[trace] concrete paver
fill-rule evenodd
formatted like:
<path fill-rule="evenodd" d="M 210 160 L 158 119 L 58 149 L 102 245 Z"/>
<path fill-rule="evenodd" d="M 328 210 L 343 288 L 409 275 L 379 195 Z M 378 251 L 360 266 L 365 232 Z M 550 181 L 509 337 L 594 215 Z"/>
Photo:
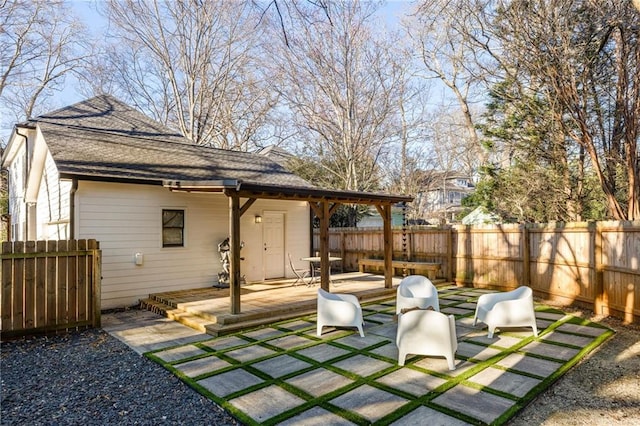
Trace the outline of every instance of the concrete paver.
<path fill-rule="evenodd" d="M 342 375 L 322 368 L 316 369 L 287 380 L 286 382 L 316 397 L 318 397 L 336 390 L 352 383 L 354 381 Z"/>
<path fill-rule="evenodd" d="M 423 395 L 427 391 L 433 390 L 447 382 L 445 379 L 415 370 L 411 369 L 403 368 L 382 377 L 376 380 L 378 382 L 402 391 L 411 393 L 417 397 Z"/>
<path fill-rule="evenodd" d="M 275 385 L 267 387 L 230 400 L 230 403 L 235 407 L 248 415 L 257 422 L 261 422 L 304 403 L 304 400 Z M 268 403 L 256 403 L 256 401 L 265 401 Z"/>
<path fill-rule="evenodd" d="M 232 365 L 225 361 L 220 359 L 215 356 L 209 356 L 205 358 L 201 358 L 176 365 L 175 368 L 183 373 L 187 376 L 192 378 L 214 371 L 229 367 Z"/>
<path fill-rule="evenodd" d="M 515 401 L 462 385 L 458 385 L 434 399 L 433 403 L 468 415 L 489 424 L 515 404 Z"/>
<path fill-rule="evenodd" d="M 391 426 L 412 426 L 424 424 L 427 418 L 429 426 L 466 426 L 471 424 L 441 412 L 425 406 L 421 406 L 391 424 Z"/>
<path fill-rule="evenodd" d="M 313 365 L 306 362 L 290 356 L 288 355 L 283 355 L 271 358 L 252 364 L 252 367 L 257 369 L 275 378 L 285 376 L 296 371 L 299 371 L 310 367 Z"/>
<path fill-rule="evenodd" d="M 560 368 L 563 364 L 560 362 L 552 361 L 524 355 L 524 354 L 515 353 L 509 355 L 496 363 L 496 365 L 530 374 L 534 374 L 541 377 L 548 377 Z"/>
<path fill-rule="evenodd" d="M 279 426 L 334 426 L 349 425 L 353 423 L 335 414 L 320 407 L 316 406 L 280 423 Z"/>
<path fill-rule="evenodd" d="M 409 401 L 404 398 L 368 385 L 363 385 L 329 401 L 333 404 L 344 409 L 355 412 L 359 414 L 366 419 L 372 422 L 377 420 L 405 405 Z"/>
<path fill-rule="evenodd" d="M 198 384 L 202 386 L 216 396 L 223 397 L 239 391 L 257 384 L 264 381 L 262 379 L 240 368 L 237 368 L 226 372 L 197 381 Z"/>
<path fill-rule="evenodd" d="M 527 393 L 541 382 L 541 380 L 517 374 L 491 367 L 489 367 L 471 377 L 469 381 L 480 384 L 492 389 L 508 393 L 520 397 L 524 397 Z"/>

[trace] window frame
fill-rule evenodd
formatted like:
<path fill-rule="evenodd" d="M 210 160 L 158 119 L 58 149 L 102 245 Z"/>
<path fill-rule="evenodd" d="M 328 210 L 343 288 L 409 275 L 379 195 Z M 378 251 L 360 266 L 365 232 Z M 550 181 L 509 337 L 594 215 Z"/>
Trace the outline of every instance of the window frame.
<path fill-rule="evenodd" d="M 175 248 L 182 248 L 186 247 L 186 219 L 187 213 L 185 208 L 167 207 L 162 207 L 160 216 L 161 222 L 161 235 L 160 237 L 161 247 L 170 249 Z M 165 212 L 174 212 L 182 214 L 182 226 L 165 226 Z M 179 229 L 181 238 L 180 239 L 180 243 L 170 243 L 166 242 L 165 237 L 165 229 Z"/>

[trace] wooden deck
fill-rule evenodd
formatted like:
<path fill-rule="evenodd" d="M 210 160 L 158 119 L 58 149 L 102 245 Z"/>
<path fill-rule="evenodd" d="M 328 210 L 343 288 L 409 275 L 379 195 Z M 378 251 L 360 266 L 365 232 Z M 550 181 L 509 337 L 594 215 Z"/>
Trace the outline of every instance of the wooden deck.
<path fill-rule="evenodd" d="M 232 333 L 236 331 L 302 315 L 315 313 L 317 300 L 316 295 L 319 286 L 293 285 L 294 280 L 280 280 L 241 286 L 241 314 L 230 314 L 229 289 L 207 288 L 151 294 L 148 299 L 141 301 L 142 307 L 161 314 L 199 330 L 215 336 Z M 393 288 L 387 290 L 384 286 L 384 276 L 355 272 L 332 275 L 330 291 L 338 293 L 348 293 L 356 295 L 362 303 L 394 297 L 401 277 L 393 277 Z"/>

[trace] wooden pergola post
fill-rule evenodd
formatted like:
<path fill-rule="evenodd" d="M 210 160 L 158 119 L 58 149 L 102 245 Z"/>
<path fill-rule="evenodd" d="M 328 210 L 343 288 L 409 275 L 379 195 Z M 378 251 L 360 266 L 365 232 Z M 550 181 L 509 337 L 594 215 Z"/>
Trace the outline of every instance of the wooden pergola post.
<path fill-rule="evenodd" d="M 309 203 L 313 211 L 319 220 L 320 230 L 319 246 L 320 256 L 320 285 L 323 290 L 330 291 L 330 273 L 329 250 L 329 220 L 331 216 L 335 211 L 339 205 L 339 203 L 335 203 L 330 205 L 329 201 L 324 200 L 319 202 Z"/>
<path fill-rule="evenodd" d="M 385 288 L 392 288 L 393 278 L 393 239 L 391 219 L 391 204 L 378 204 L 376 207 L 383 220 L 383 238 L 384 260 L 385 284 Z"/>
<path fill-rule="evenodd" d="M 230 275 L 229 279 L 230 295 L 231 314 L 238 314 L 241 312 L 240 295 L 240 250 L 241 246 L 240 235 L 240 199 L 237 191 L 228 191 L 227 194 L 229 198 L 229 224 L 230 246 L 231 257 L 230 258 Z"/>

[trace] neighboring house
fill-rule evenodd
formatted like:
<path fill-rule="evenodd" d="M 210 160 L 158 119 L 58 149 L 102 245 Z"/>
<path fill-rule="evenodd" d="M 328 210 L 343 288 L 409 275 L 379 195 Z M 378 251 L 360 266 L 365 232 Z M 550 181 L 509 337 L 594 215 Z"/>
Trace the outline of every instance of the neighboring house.
<path fill-rule="evenodd" d="M 489 211 L 483 206 L 479 206 L 460 220 L 463 225 L 477 225 L 494 224 L 502 222 L 499 216 Z"/>
<path fill-rule="evenodd" d="M 454 172 L 431 172 L 421 191 L 416 196 L 415 204 L 420 205 L 421 210 L 420 215 L 425 218 L 440 221 L 451 222 L 455 221 L 456 215 L 460 213 L 463 209 L 461 203 L 463 198 L 473 192 L 475 188 L 470 178 Z"/>
<path fill-rule="evenodd" d="M 368 209 L 365 215 L 358 221 L 357 226 L 359 228 L 383 228 L 383 222 L 382 218 L 374 207 Z M 403 225 L 404 220 L 403 215 L 404 215 L 403 210 L 401 206 L 393 206 L 391 212 L 391 225 L 395 227 L 399 227 Z"/>
<path fill-rule="evenodd" d="M 16 125 L 2 159 L 2 167 L 9 170 L 9 214 L 12 240 L 97 239 L 102 250 L 102 309 L 130 306 L 154 292 L 209 287 L 217 283 L 222 267 L 217 245 L 229 236 L 231 197 L 227 195 L 242 186 L 258 188 L 269 197 L 274 193 L 261 188 L 287 188 L 290 194 L 319 190 L 263 155 L 195 146 L 178 134 L 110 96 L 101 95 Z M 273 278 L 294 277 L 287 266 L 287 251 L 297 259 L 310 253 L 309 204 L 305 199 L 274 197 L 253 199 L 242 207 L 240 215 L 240 237 L 244 244 L 242 250 L 241 273 L 248 282 Z M 191 192 L 182 185 L 194 182 L 208 192 Z"/>

